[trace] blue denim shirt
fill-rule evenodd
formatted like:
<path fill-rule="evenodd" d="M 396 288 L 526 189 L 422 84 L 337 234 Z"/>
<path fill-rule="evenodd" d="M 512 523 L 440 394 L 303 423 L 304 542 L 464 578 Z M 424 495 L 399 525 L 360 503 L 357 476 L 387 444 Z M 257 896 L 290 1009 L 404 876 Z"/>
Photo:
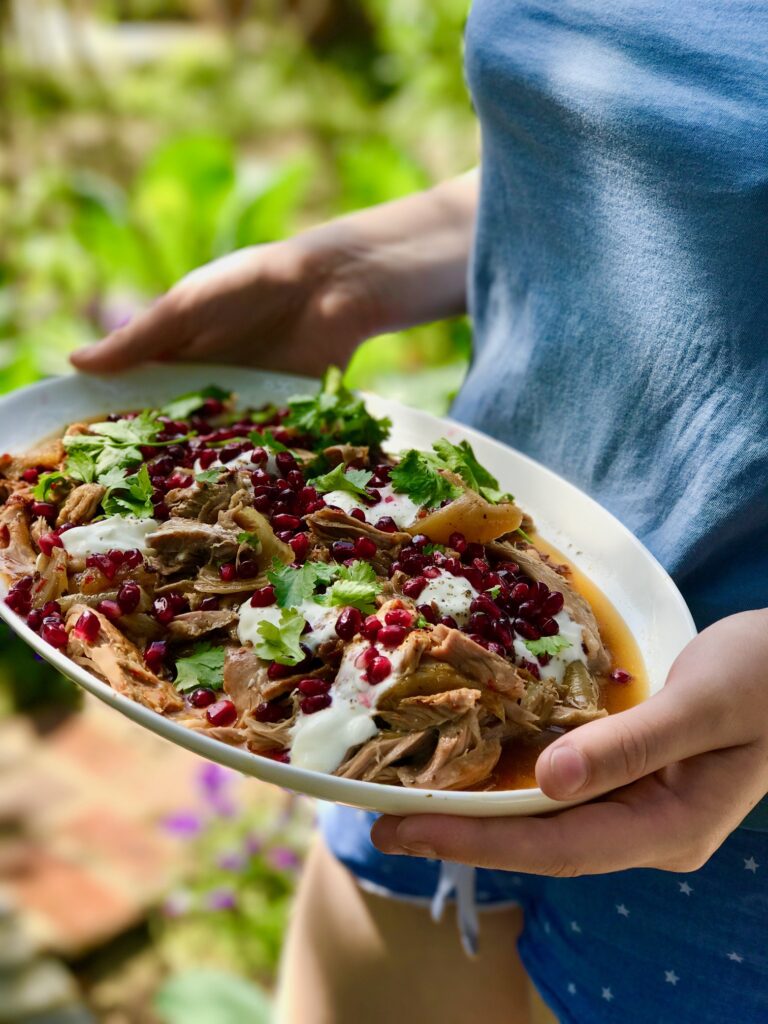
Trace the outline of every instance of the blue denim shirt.
<path fill-rule="evenodd" d="M 739 610 L 768 606 L 768 4 L 730 0 L 475 0 L 466 33 L 466 73 L 482 128 L 482 189 L 469 293 L 475 334 L 475 357 L 452 414 L 538 459 L 592 495 L 636 533 L 675 578 L 700 627 Z"/>

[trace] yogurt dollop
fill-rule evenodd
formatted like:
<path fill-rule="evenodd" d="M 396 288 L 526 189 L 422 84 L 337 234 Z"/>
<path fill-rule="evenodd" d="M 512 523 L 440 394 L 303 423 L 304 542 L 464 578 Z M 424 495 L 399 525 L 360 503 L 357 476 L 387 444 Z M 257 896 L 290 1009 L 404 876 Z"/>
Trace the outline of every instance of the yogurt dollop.
<path fill-rule="evenodd" d="M 146 554 L 148 548 L 147 537 L 157 529 L 160 524 L 153 518 L 141 519 L 116 515 L 65 531 L 61 535 L 61 542 L 68 554 L 74 557 L 84 558 L 90 554 L 101 554 L 113 550 L 127 551 L 137 549 Z"/>

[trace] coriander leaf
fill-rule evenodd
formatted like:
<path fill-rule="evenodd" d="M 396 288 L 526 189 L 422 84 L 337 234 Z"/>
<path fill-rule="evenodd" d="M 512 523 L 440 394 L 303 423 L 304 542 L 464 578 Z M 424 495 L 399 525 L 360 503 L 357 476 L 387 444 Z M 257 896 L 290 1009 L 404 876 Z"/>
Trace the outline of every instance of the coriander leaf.
<path fill-rule="evenodd" d="M 197 645 L 191 655 L 177 659 L 176 664 L 176 677 L 174 685 L 178 691 L 185 692 L 200 687 L 204 687 L 212 689 L 221 689 L 223 685 L 223 670 L 226 650 L 222 647 L 215 647 L 206 641 Z"/>
<path fill-rule="evenodd" d="M 498 482 L 488 470 L 479 463 L 469 442 L 464 440 L 457 445 L 453 444 L 444 437 L 433 443 L 433 449 L 442 461 L 445 467 L 460 476 L 466 485 L 480 494 L 490 502 L 495 503 L 513 501 L 512 495 L 500 492 Z"/>
<path fill-rule="evenodd" d="M 85 451 L 69 451 L 65 466 L 68 475 L 79 482 L 89 483 L 94 481 L 96 473 L 95 462 L 89 453 Z"/>
<path fill-rule="evenodd" d="M 152 501 L 153 488 L 146 464 L 140 467 L 137 473 L 130 476 L 123 475 L 122 479 L 118 479 L 118 471 L 114 471 L 109 477 L 110 483 L 107 493 L 102 500 L 102 506 L 107 516 L 115 515 L 128 516 L 139 518 L 151 518 L 154 514 L 154 507 Z"/>
<path fill-rule="evenodd" d="M 275 590 L 277 604 L 284 608 L 295 608 L 304 601 L 311 599 L 318 584 L 326 585 L 332 581 L 339 571 L 339 567 L 333 564 L 309 561 L 298 567 L 287 566 L 275 563 L 267 575 Z"/>
<path fill-rule="evenodd" d="M 416 619 L 416 623 L 415 624 L 416 628 L 421 629 L 427 628 L 429 624 L 426 618 L 421 614 L 419 614 Z"/>
<path fill-rule="evenodd" d="M 62 482 L 68 479 L 67 474 L 59 471 L 54 471 L 47 473 L 41 474 L 33 490 L 33 495 L 39 501 L 48 501 L 52 498 Z"/>
<path fill-rule="evenodd" d="M 458 497 L 461 493 L 460 489 L 438 471 L 442 466 L 438 459 L 431 453 L 411 449 L 402 454 L 401 461 L 391 469 L 390 479 L 394 490 L 400 493 L 406 493 L 417 505 L 431 507 L 439 506 L 444 500 Z"/>
<path fill-rule="evenodd" d="M 173 420 L 183 420 L 203 406 L 205 399 L 210 398 L 226 401 L 232 397 L 232 393 L 215 385 L 210 385 L 199 390 L 186 393 L 178 397 L 167 404 L 160 410 L 162 414 Z"/>
<path fill-rule="evenodd" d="M 375 600 L 382 589 L 375 572 L 368 562 L 360 560 L 351 565 L 339 567 L 339 576 L 325 594 L 316 599 L 318 603 L 330 606 L 352 606 L 367 614 L 372 613 L 376 607 Z"/>
<path fill-rule="evenodd" d="M 302 615 L 294 609 L 283 608 L 279 622 L 275 624 L 265 619 L 258 624 L 257 631 L 261 639 L 254 646 L 255 653 L 264 660 L 275 661 L 284 665 L 295 665 L 304 660 L 305 655 L 300 645 L 300 639 L 306 623 Z"/>
<path fill-rule="evenodd" d="M 249 419 L 255 424 L 261 424 L 266 423 L 274 419 L 279 409 L 273 404 L 271 404 L 259 410 L 253 410 L 249 412 Z"/>
<path fill-rule="evenodd" d="M 372 472 L 368 470 L 348 468 L 343 464 L 339 464 L 332 471 L 313 479 L 313 486 L 322 493 L 326 493 L 337 490 L 347 492 L 357 497 L 366 498 L 370 497 L 365 488 L 373 476 Z"/>
<path fill-rule="evenodd" d="M 274 453 L 286 452 L 290 450 L 287 446 L 278 441 L 270 430 L 264 430 L 261 432 L 255 432 L 250 436 L 253 441 L 254 435 L 261 439 L 257 442 L 253 442 L 261 445 Z"/>
<path fill-rule="evenodd" d="M 130 445 L 147 444 L 152 443 L 163 427 L 152 410 L 144 410 L 133 419 L 119 419 L 113 422 L 109 421 L 89 424 L 89 429 L 92 435 L 109 439 L 112 444 Z"/>
<path fill-rule="evenodd" d="M 313 395 L 295 396 L 288 401 L 289 414 L 283 422 L 285 426 L 297 428 L 301 434 L 308 435 L 316 442 L 328 445 L 338 442 L 378 448 L 388 435 L 392 422 L 387 418 L 377 419 L 369 414 L 362 399 L 350 392 L 343 384 L 342 373 L 337 367 L 329 367 L 324 376 L 319 393 Z"/>
<path fill-rule="evenodd" d="M 427 543 L 422 550 L 423 554 L 427 555 L 437 553 L 445 553 L 447 549 L 444 545 L 437 543 Z"/>
<path fill-rule="evenodd" d="M 498 597 L 501 590 L 501 587 L 498 585 L 494 585 L 486 591 L 494 600 Z"/>
<path fill-rule="evenodd" d="M 238 535 L 237 539 L 239 544 L 248 544 L 255 552 L 261 549 L 261 541 L 258 535 L 254 533 L 246 531 L 242 531 Z"/>
<path fill-rule="evenodd" d="M 195 479 L 197 482 L 205 484 L 218 482 L 222 474 L 225 470 L 223 466 L 211 469 L 205 470 L 195 473 Z"/>
<path fill-rule="evenodd" d="M 543 654 L 556 655 L 571 646 L 571 641 L 560 635 L 542 637 L 537 640 L 523 640 L 526 647 L 533 655 L 538 656 Z"/>

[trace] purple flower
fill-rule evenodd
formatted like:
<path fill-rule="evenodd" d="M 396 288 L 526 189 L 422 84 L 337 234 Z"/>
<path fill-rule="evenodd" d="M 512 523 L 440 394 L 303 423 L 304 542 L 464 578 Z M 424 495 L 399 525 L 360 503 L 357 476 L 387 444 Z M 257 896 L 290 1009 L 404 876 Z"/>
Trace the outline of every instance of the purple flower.
<path fill-rule="evenodd" d="M 213 800 L 217 797 L 221 796 L 234 777 L 235 773 L 213 762 L 205 762 L 198 773 L 198 782 L 203 793 L 208 799 Z"/>
<path fill-rule="evenodd" d="M 240 851 L 234 850 L 227 850 L 219 854 L 216 861 L 217 865 L 221 870 L 230 871 L 239 871 L 245 866 L 245 856 Z"/>
<path fill-rule="evenodd" d="M 244 842 L 244 849 L 247 855 L 251 856 L 255 856 L 261 853 L 263 849 L 263 841 L 259 835 L 254 832 L 251 832 L 246 835 Z"/>
<path fill-rule="evenodd" d="M 169 894 L 163 902 L 162 907 L 162 911 L 165 916 L 171 918 L 178 918 L 188 913 L 192 905 L 192 898 L 190 893 L 185 890 L 178 890 Z"/>
<path fill-rule="evenodd" d="M 282 846 L 276 846 L 269 851 L 267 855 L 270 864 L 278 870 L 287 871 L 295 871 L 300 865 L 300 860 L 295 851 L 288 847 Z"/>
<path fill-rule="evenodd" d="M 220 887 L 210 891 L 207 895 L 206 902 L 208 909 L 216 911 L 231 910 L 236 909 L 237 904 L 235 892 L 230 887 Z"/>
<path fill-rule="evenodd" d="M 200 816 L 193 812 L 189 811 L 179 811 L 163 819 L 163 825 L 168 832 L 180 839 L 191 839 L 199 835 L 203 828 L 203 824 Z"/>

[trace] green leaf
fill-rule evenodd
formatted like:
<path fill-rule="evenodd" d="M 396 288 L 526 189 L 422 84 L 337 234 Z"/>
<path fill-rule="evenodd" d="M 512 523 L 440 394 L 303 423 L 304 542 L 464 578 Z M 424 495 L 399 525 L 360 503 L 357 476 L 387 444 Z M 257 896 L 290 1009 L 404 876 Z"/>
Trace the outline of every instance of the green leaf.
<path fill-rule="evenodd" d="M 226 471 L 224 467 L 216 467 L 216 468 L 205 470 L 195 474 L 195 479 L 197 482 L 205 484 L 218 482 L 222 475 Z"/>
<path fill-rule="evenodd" d="M 366 561 L 360 560 L 349 566 L 340 566 L 338 578 L 326 592 L 326 593 L 317 599 L 318 603 L 330 606 L 352 606 L 369 615 L 376 609 L 376 598 L 381 591 L 382 587 L 372 566 Z"/>
<path fill-rule="evenodd" d="M 143 464 L 135 475 L 127 476 L 116 470 L 102 478 L 108 488 L 106 495 L 102 500 L 102 506 L 107 516 L 118 515 L 140 518 L 151 518 L 154 514 L 154 507 L 152 501 L 153 487 L 146 464 Z"/>
<path fill-rule="evenodd" d="M 261 639 L 254 646 L 255 653 L 264 660 L 275 661 L 284 665 L 296 665 L 306 657 L 300 645 L 300 639 L 307 622 L 300 613 L 290 608 L 283 608 L 278 625 L 265 619 L 259 622 L 257 629 Z"/>
<path fill-rule="evenodd" d="M 177 675 L 174 685 L 181 693 L 200 687 L 204 687 L 216 690 L 223 687 L 223 671 L 225 656 L 225 648 L 213 646 L 210 642 L 204 642 L 196 645 L 192 654 L 177 659 L 176 664 Z"/>
<path fill-rule="evenodd" d="M 247 544 L 255 551 L 259 551 L 261 547 L 261 541 L 258 535 L 254 533 L 246 531 L 242 531 L 238 535 L 237 539 L 239 544 Z"/>
<path fill-rule="evenodd" d="M 444 466 L 460 476 L 466 485 L 480 494 L 488 501 L 494 503 L 513 501 L 512 495 L 500 491 L 495 477 L 479 463 L 469 442 L 463 439 L 457 446 L 453 444 L 444 437 L 433 443 L 433 449 L 443 462 Z"/>
<path fill-rule="evenodd" d="M 429 624 L 426 618 L 421 614 L 419 614 L 416 619 L 416 628 L 422 629 L 427 628 Z"/>
<path fill-rule="evenodd" d="M 297 428 L 302 434 L 309 435 L 317 444 L 343 443 L 378 448 L 390 433 L 391 421 L 387 418 L 377 419 L 369 414 L 362 399 L 356 396 L 343 385 L 341 371 L 336 367 L 329 367 L 324 376 L 320 391 L 315 395 L 294 397 L 288 400 L 289 416 L 283 421 L 285 426 Z"/>
<path fill-rule="evenodd" d="M 64 436 L 62 442 L 67 453 L 66 472 L 74 478 L 86 482 L 101 481 L 117 469 L 124 469 L 141 462 L 143 457 L 139 446 L 156 442 L 156 436 L 162 427 L 152 410 L 145 410 L 134 419 L 123 419 L 112 422 L 93 423 L 89 427 L 90 433 Z"/>
<path fill-rule="evenodd" d="M 442 464 L 432 453 L 411 449 L 401 455 L 401 460 L 392 470 L 390 476 L 393 488 L 396 492 L 405 493 L 418 505 L 430 508 L 438 506 L 445 500 L 458 497 L 462 490 L 441 474 Z"/>
<path fill-rule="evenodd" d="M 495 585 L 486 591 L 494 600 L 498 597 L 501 590 L 500 585 Z"/>
<path fill-rule="evenodd" d="M 66 463 L 65 463 L 67 474 L 77 481 L 89 483 L 94 481 L 96 474 L 96 468 L 95 461 L 87 451 L 76 451 L 68 452 Z"/>
<path fill-rule="evenodd" d="M 235 974 L 202 966 L 196 966 L 166 980 L 153 997 L 154 1009 L 163 1024 L 261 1024 L 270 1024 L 272 1013 L 269 998 L 259 986 Z"/>
<path fill-rule="evenodd" d="M 553 635 L 555 636 L 543 637 L 537 640 L 523 640 L 526 647 L 533 655 L 538 656 L 543 654 L 556 655 L 572 645 L 571 641 L 560 635 Z"/>
<path fill-rule="evenodd" d="M 67 474 L 59 471 L 52 471 L 54 472 L 45 473 L 40 476 L 33 490 L 33 494 L 36 499 L 40 501 L 47 501 L 56 496 L 57 485 L 69 478 Z"/>
<path fill-rule="evenodd" d="M 522 528 L 518 528 L 515 532 L 520 535 L 523 540 L 532 545 L 534 543 L 530 537 Z"/>
<path fill-rule="evenodd" d="M 155 412 L 151 410 L 143 410 L 133 419 L 120 419 L 114 422 L 108 421 L 89 424 L 91 436 L 95 435 L 108 438 L 112 444 L 127 445 L 131 446 L 148 444 L 152 443 L 162 428 L 162 424 L 158 420 Z M 89 435 L 74 435 L 74 438 L 88 438 Z"/>
<path fill-rule="evenodd" d="M 339 464 L 332 471 L 313 479 L 313 486 L 322 493 L 326 493 L 337 490 L 346 492 L 365 499 L 371 497 L 365 489 L 374 474 L 370 470 L 348 468 L 343 464 Z"/>
<path fill-rule="evenodd" d="M 335 564 L 309 561 L 298 567 L 287 566 L 275 562 L 266 577 L 274 585 L 277 604 L 284 608 L 294 608 L 313 597 L 315 589 L 318 585 L 327 585 L 333 580 L 339 571 L 339 567 Z"/>
<path fill-rule="evenodd" d="M 278 411 L 278 406 L 271 404 L 259 410 L 253 410 L 249 412 L 249 419 L 255 424 L 262 424 L 268 422 L 273 419 Z M 250 439 L 253 439 L 252 434 Z"/>
<path fill-rule="evenodd" d="M 200 408 L 206 399 L 211 398 L 227 401 L 232 397 L 232 393 L 215 385 L 209 385 L 201 389 L 181 395 L 164 406 L 161 410 L 162 414 L 174 420 L 183 420 Z"/>
<path fill-rule="evenodd" d="M 264 447 L 275 453 L 286 452 L 291 450 L 276 439 L 271 431 L 266 429 L 260 432 L 256 431 L 249 435 L 250 439 L 255 445 Z"/>

